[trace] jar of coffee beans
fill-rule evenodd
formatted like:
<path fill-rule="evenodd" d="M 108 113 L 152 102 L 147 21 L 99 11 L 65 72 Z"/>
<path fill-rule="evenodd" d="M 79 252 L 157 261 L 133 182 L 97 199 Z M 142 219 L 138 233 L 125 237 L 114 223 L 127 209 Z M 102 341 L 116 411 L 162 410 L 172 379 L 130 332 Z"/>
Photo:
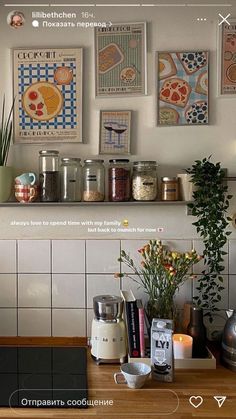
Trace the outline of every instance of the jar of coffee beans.
<path fill-rule="evenodd" d="M 128 159 L 114 159 L 110 160 L 109 159 L 108 179 L 109 197 L 109 201 L 113 201 L 117 202 L 124 201 L 129 201 L 131 193 L 131 173 L 129 161 Z"/>
<path fill-rule="evenodd" d="M 59 163 L 59 152 L 56 150 L 41 150 L 39 153 L 39 173 L 40 195 L 40 201 L 45 202 L 55 202 L 59 201 L 60 197 L 60 186 Z"/>

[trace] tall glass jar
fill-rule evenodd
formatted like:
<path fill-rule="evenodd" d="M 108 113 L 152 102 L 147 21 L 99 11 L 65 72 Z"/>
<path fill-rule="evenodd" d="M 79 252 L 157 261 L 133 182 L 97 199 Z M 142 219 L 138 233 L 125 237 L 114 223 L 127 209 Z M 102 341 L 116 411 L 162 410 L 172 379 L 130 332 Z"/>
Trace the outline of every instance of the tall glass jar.
<path fill-rule="evenodd" d="M 84 161 L 83 174 L 83 201 L 91 202 L 96 201 L 104 201 L 105 195 L 105 175 L 104 160 L 98 159 L 88 159 Z"/>
<path fill-rule="evenodd" d="M 82 167 L 80 158 L 65 158 L 67 157 L 61 159 L 61 201 L 66 202 L 76 202 L 81 201 L 81 187 Z"/>
<path fill-rule="evenodd" d="M 55 202 L 59 201 L 60 197 L 60 187 L 59 164 L 59 152 L 56 150 L 41 150 L 39 153 L 39 172 L 40 194 L 40 201 L 45 202 Z"/>
<path fill-rule="evenodd" d="M 128 159 L 113 159 L 109 161 L 108 177 L 109 189 L 109 201 L 129 201 L 131 192 L 131 173 L 129 161 Z"/>
<path fill-rule="evenodd" d="M 132 191 L 132 195 L 134 200 L 141 201 L 151 201 L 156 200 L 157 196 L 158 187 L 157 176 L 157 165 L 156 161 L 138 161 L 133 163 Z"/>

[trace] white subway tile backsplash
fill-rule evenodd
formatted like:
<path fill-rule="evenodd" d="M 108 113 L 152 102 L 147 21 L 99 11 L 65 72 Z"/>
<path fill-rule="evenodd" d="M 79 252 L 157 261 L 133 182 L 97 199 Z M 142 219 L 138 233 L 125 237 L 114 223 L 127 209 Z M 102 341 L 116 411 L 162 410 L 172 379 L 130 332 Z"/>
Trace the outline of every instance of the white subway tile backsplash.
<path fill-rule="evenodd" d="M 19 308 L 18 313 L 18 336 L 51 336 L 51 309 L 41 309 Z"/>
<path fill-rule="evenodd" d="M 52 240 L 52 273 L 85 273 L 85 240 Z"/>
<path fill-rule="evenodd" d="M 236 274 L 236 240 L 229 240 L 229 274 L 232 275 Z"/>
<path fill-rule="evenodd" d="M 132 258 L 134 263 L 136 267 L 139 267 L 141 262 L 142 258 L 141 254 L 137 251 L 140 249 L 149 242 L 149 239 L 145 239 L 141 240 L 122 240 L 121 243 L 121 250 L 123 250 L 128 254 L 130 258 Z M 121 272 L 124 273 L 133 273 L 132 269 L 128 267 L 125 263 L 121 263 Z"/>
<path fill-rule="evenodd" d="M 216 305 L 217 308 L 221 310 L 228 308 L 229 300 L 229 286 L 228 275 L 222 275 L 223 279 L 222 287 L 223 285 L 225 288 L 221 293 L 221 301 L 217 304 Z M 194 297 L 198 295 L 199 295 L 199 291 L 195 288 L 198 286 L 198 277 L 193 280 L 193 295 Z"/>
<path fill-rule="evenodd" d="M 166 240 L 163 240 L 163 244 L 168 246 L 168 247 L 171 251 L 184 252 L 188 252 L 192 250 L 192 242 L 191 240 L 179 239 L 170 239 Z"/>
<path fill-rule="evenodd" d="M 0 336 L 17 336 L 17 309 L 4 308 L 0 308 Z"/>
<path fill-rule="evenodd" d="M 191 301 L 192 299 L 192 281 L 194 281 L 190 278 L 189 278 L 181 285 L 179 289 L 176 293 L 175 298 L 175 302 L 176 306 L 180 309 L 184 309 L 184 305 L 187 301 Z"/>
<path fill-rule="evenodd" d="M 50 244 L 50 240 L 18 240 L 18 273 L 50 273 L 51 271 Z"/>
<path fill-rule="evenodd" d="M 52 281 L 52 306 L 58 308 L 62 307 L 81 308 L 86 308 L 85 297 L 85 274 L 53 274 Z"/>
<path fill-rule="evenodd" d="M 123 265 L 121 272 L 129 274 L 131 278 L 125 276 L 120 279 L 114 278 L 114 273 L 120 272 L 120 264 L 118 260 L 120 253 L 120 249 L 124 249 L 134 259 L 135 263 L 140 264 L 142 256 L 137 251 L 147 243 L 150 239 L 134 240 L 81 240 L 0 240 L 0 335 L 5 336 L 74 336 L 91 336 L 91 324 L 93 317 L 93 297 L 97 295 L 106 294 L 120 295 L 120 289 L 127 290 L 131 289 L 136 297 L 142 299 L 144 306 L 148 300 L 148 296 L 144 291 L 132 278 L 139 280 L 132 272 Z M 236 309 L 236 240 L 232 239 L 229 243 L 229 256 L 225 255 L 224 262 L 226 267 L 223 277 L 226 288 L 222 293 L 222 301 L 217 305 L 221 312 L 228 307 Z M 202 239 L 187 240 L 183 239 L 170 239 L 162 243 L 168 245 L 171 250 L 184 251 L 190 251 L 193 243 L 198 253 L 203 253 Z M 176 302 L 180 313 L 186 300 L 191 301 L 192 295 L 196 295 L 196 288 L 198 275 L 196 279 L 189 279 L 184 283 L 176 297 Z M 203 267 L 200 263 L 194 267 L 195 274 L 201 272 Z M 231 275 L 227 275 L 229 261 L 229 271 Z M 209 325 L 209 331 L 213 330 Z"/>
<path fill-rule="evenodd" d="M 50 307 L 51 303 L 51 274 L 19 274 L 18 279 L 18 303 L 19 307 Z"/>
<path fill-rule="evenodd" d="M 17 279 L 16 274 L 0 274 L 0 307 L 16 307 L 17 305 L 16 293 L 17 287 Z"/>
<path fill-rule="evenodd" d="M 0 273 L 15 273 L 17 272 L 16 261 L 16 240 L 0 240 Z"/>
<path fill-rule="evenodd" d="M 95 275 L 89 274 L 91 275 L 87 275 L 87 308 L 92 308 L 93 306 L 93 297 L 99 295 L 110 294 L 118 296 L 120 296 L 120 280 L 116 278 L 114 278 L 114 275 Z"/>
<path fill-rule="evenodd" d="M 86 251 L 87 273 L 114 273 L 120 271 L 120 264 L 118 261 L 120 254 L 120 240 L 87 240 L 86 245 Z"/>
<path fill-rule="evenodd" d="M 86 336 L 86 316 L 85 309 L 52 309 L 52 336 L 63 336 L 67 337 L 67 336 L 71 337 L 76 336 Z"/>

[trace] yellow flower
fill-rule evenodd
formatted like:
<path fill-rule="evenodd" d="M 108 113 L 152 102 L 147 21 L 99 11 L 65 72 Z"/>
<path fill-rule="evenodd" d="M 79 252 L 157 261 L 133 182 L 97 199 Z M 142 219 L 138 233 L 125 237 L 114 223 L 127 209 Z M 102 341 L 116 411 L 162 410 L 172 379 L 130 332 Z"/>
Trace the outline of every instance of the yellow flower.
<path fill-rule="evenodd" d="M 192 255 L 188 252 L 185 253 L 185 258 L 188 259 L 192 260 L 190 259 L 192 259 Z"/>

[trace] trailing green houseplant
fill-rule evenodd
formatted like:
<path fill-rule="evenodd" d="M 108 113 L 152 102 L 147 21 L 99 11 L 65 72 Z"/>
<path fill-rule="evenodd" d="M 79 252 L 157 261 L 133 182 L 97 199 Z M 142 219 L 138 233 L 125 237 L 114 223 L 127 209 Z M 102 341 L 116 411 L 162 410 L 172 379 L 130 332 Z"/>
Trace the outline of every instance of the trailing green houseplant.
<path fill-rule="evenodd" d="M 8 114 L 9 115 L 6 115 L 5 104 L 5 96 L 3 99 L 1 114 L 0 136 L 0 166 L 6 166 L 8 158 L 9 150 L 12 139 L 13 127 L 12 118 L 14 103 L 13 104 Z"/>
<path fill-rule="evenodd" d="M 8 113 L 6 111 L 5 100 L 5 96 L 2 102 L 2 106 L 0 120 L 0 202 L 4 202 L 8 200 L 11 194 L 12 183 L 13 177 L 13 170 L 11 167 L 7 167 L 7 162 L 11 143 L 13 134 L 13 125 L 12 118 L 14 105 L 14 101 Z"/>
<path fill-rule="evenodd" d="M 221 167 L 220 163 L 215 164 L 211 162 L 209 157 L 202 160 L 198 160 L 186 171 L 191 175 L 191 179 L 196 189 L 193 193 L 194 201 L 188 204 L 193 216 L 198 219 L 193 224 L 203 241 L 204 247 L 203 255 L 204 259 L 204 268 L 198 281 L 198 296 L 194 297 L 195 303 L 206 311 L 205 314 L 212 323 L 214 313 L 218 310 L 217 305 L 221 299 L 221 294 L 224 288 L 222 273 L 224 270 L 224 255 L 227 254 L 223 249 L 227 241 L 227 236 L 231 233 L 227 229 L 230 219 L 226 214 L 229 206 L 229 201 L 233 196 L 228 194 L 228 186 L 224 184 L 225 172 Z"/>

